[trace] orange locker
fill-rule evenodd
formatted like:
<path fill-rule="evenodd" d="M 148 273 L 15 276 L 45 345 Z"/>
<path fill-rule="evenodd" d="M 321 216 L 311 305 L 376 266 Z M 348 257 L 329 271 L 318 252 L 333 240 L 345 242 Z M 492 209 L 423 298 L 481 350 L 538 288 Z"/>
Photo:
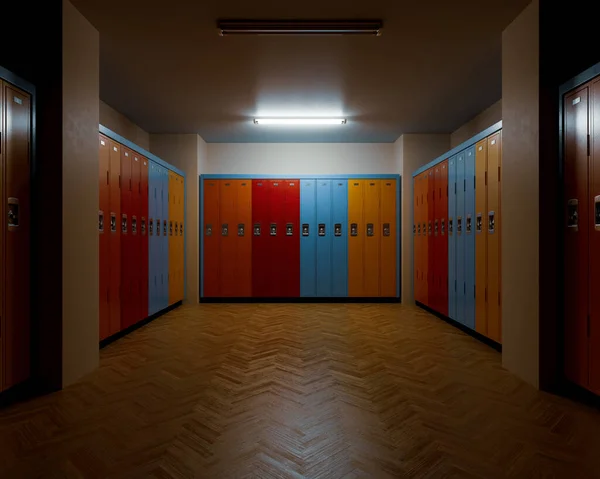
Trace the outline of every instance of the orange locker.
<path fill-rule="evenodd" d="M 380 257 L 381 235 L 380 210 L 381 180 L 366 180 L 364 190 L 364 222 L 362 228 L 365 233 L 364 246 L 364 297 L 376 297 L 380 295 Z"/>
<path fill-rule="evenodd" d="M 488 151 L 487 206 L 486 222 L 487 226 L 487 294 L 488 302 L 487 321 L 488 337 L 501 344 L 502 335 L 501 326 L 501 298 L 500 281 L 501 275 L 500 260 L 501 213 L 500 209 L 501 151 L 501 131 L 488 137 L 487 142 Z"/>
<path fill-rule="evenodd" d="M 109 334 L 112 335 L 121 330 L 121 286 L 122 282 L 121 275 L 121 174 L 121 145 L 109 139 L 109 158 L 110 190 L 109 197 L 110 203 L 109 212 L 105 229 L 107 230 L 109 239 L 109 305 L 110 325 Z"/>
<path fill-rule="evenodd" d="M 220 224 L 218 232 L 221 236 L 220 241 L 220 254 L 219 258 L 220 284 L 219 288 L 220 292 L 220 296 L 228 297 L 232 297 L 236 296 L 237 284 L 237 273 L 236 269 L 237 260 L 236 256 L 237 236 L 236 216 L 237 196 L 237 188 L 238 184 L 236 180 L 221 180 L 219 186 L 220 190 L 219 211 Z"/>
<path fill-rule="evenodd" d="M 429 243 L 428 232 L 429 200 L 429 174 L 427 171 L 421 174 L 421 186 L 420 190 L 421 198 L 421 263 L 422 267 L 421 272 L 421 302 L 427 306 L 429 303 L 429 287 L 428 283 L 429 279 Z"/>
<path fill-rule="evenodd" d="M 476 176 L 475 203 L 475 256 L 475 319 L 476 331 L 486 336 L 488 335 L 487 300 L 487 238 L 488 234 L 486 217 L 488 209 L 487 204 L 487 183 L 488 143 L 486 138 L 476 144 L 475 172 Z"/>
<path fill-rule="evenodd" d="M 0 282 L 4 287 L 4 293 L 3 313 L 0 318 L 2 349 L 3 358 L 0 363 L 3 367 L 2 382 L 0 389 L 7 389 L 28 379 L 30 372 L 30 201 L 30 160 L 29 155 L 31 108 L 30 95 L 6 83 L 0 82 L 2 93 L 0 97 L 0 111 L 4 130 L 1 139 L 2 181 L 0 185 L 3 206 L 7 222 L 0 240 L 4 249 L 4 277 Z"/>
<path fill-rule="evenodd" d="M 420 281 L 421 259 L 420 224 L 421 225 L 420 215 L 421 211 L 420 200 L 420 180 L 421 174 L 413 178 L 413 259 L 413 292 L 415 301 L 421 302 L 420 296 L 421 290 Z"/>
<path fill-rule="evenodd" d="M 427 196 L 428 200 L 427 211 L 427 240 L 428 262 L 427 268 L 428 298 L 427 306 L 434 309 L 437 303 L 437 293 L 435 271 L 436 265 L 436 244 L 434 240 L 435 201 L 435 170 L 432 166 L 427 172 Z"/>
<path fill-rule="evenodd" d="M 110 334 L 110 310 L 109 306 L 110 264 L 109 233 L 110 195 L 110 142 L 107 137 L 100 135 L 99 140 L 99 205 L 98 220 L 99 242 L 99 336 L 100 340 L 107 338 Z"/>
<path fill-rule="evenodd" d="M 203 292 L 204 297 L 218 297 L 220 294 L 220 260 L 220 239 L 221 237 L 219 211 L 220 213 L 220 180 L 204 180 L 203 188 L 204 192 L 204 200 L 203 205 L 204 211 L 203 242 Z"/>
<path fill-rule="evenodd" d="M 397 205 L 396 180 L 390 179 L 382 179 L 380 182 L 380 228 L 379 232 L 380 236 L 380 263 L 379 267 L 380 275 L 380 296 L 385 297 L 396 297 L 397 293 L 397 273 L 396 269 L 397 259 L 396 211 Z"/>
<path fill-rule="evenodd" d="M 367 180 L 360 180 L 350 179 L 348 182 L 348 222 L 350 226 L 348 233 L 348 295 L 351 297 L 360 297 L 365 296 L 364 279 L 364 249 L 366 232 L 364 231 L 365 219 L 363 206 L 365 193 L 365 184 Z"/>

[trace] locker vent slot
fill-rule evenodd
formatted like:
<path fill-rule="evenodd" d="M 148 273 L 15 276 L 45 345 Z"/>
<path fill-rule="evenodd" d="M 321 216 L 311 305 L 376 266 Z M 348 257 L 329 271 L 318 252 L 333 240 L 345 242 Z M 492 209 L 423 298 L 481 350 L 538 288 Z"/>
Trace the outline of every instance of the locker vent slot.
<path fill-rule="evenodd" d="M 238 236 L 240 237 L 244 237 L 245 235 L 245 225 L 243 224 L 238 224 Z"/>
<path fill-rule="evenodd" d="M 222 224 L 222 228 L 221 230 L 222 236 L 228 236 L 228 224 Z"/>
<path fill-rule="evenodd" d="M 495 232 L 495 212 L 493 211 L 489 211 L 488 216 L 488 231 L 491 235 L 492 234 Z"/>
<path fill-rule="evenodd" d="M 276 236 L 277 234 L 277 227 L 276 223 L 271 223 L 270 226 L 270 235 L 272 236 Z"/>
<path fill-rule="evenodd" d="M 334 226 L 334 236 L 342 236 L 342 224 L 340 223 L 336 223 Z"/>
<path fill-rule="evenodd" d="M 482 234 L 482 215 L 481 213 L 477 213 L 476 218 L 476 233 L 480 234 L 481 232 Z"/>
<path fill-rule="evenodd" d="M 457 218 L 457 235 L 461 235 L 462 231 L 462 218 L 463 217 L 459 216 Z"/>
<path fill-rule="evenodd" d="M 368 223 L 367 226 L 367 237 L 373 237 L 374 235 L 374 224 L 370 223 Z"/>
<path fill-rule="evenodd" d="M 390 236 L 391 232 L 390 228 L 390 224 L 388 223 L 384 223 L 383 226 L 383 236 Z"/>
<path fill-rule="evenodd" d="M 452 236 L 453 234 L 453 218 L 449 218 L 448 221 L 448 232 L 449 236 Z"/>
<path fill-rule="evenodd" d="M 253 227 L 253 235 L 256 236 L 260 236 L 261 234 L 261 227 L 260 223 L 255 223 Z"/>
<path fill-rule="evenodd" d="M 472 232 L 472 216 L 471 214 L 467 214 L 466 219 L 466 234 L 471 234 Z"/>
<path fill-rule="evenodd" d="M 98 228 L 100 232 L 104 232 L 104 215 L 103 211 L 100 210 L 98 216 Z"/>
<path fill-rule="evenodd" d="M 358 227 L 357 223 L 352 223 L 351 226 L 351 236 L 358 236 Z"/>
<path fill-rule="evenodd" d="M 304 223 L 303 225 L 302 223 L 302 236 L 309 236 L 309 224 Z"/>
<path fill-rule="evenodd" d="M 117 231 L 116 220 L 116 214 L 111 212 L 110 217 L 110 228 L 111 232 L 115 232 Z"/>
<path fill-rule="evenodd" d="M 286 226 L 286 236 L 293 236 L 293 223 L 287 223 Z"/>

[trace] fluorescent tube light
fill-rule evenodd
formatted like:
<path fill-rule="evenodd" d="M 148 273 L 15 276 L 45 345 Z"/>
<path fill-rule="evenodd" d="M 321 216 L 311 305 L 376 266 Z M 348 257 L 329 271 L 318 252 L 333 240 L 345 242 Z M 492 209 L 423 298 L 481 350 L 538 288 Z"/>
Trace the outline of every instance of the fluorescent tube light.
<path fill-rule="evenodd" d="M 380 36 L 383 25 L 382 20 L 268 20 L 220 20 L 216 23 L 221 36 L 228 35 L 371 35 Z"/>
<path fill-rule="evenodd" d="M 260 125 L 339 125 L 346 124 L 346 119 L 338 118 L 255 118 L 253 123 Z"/>

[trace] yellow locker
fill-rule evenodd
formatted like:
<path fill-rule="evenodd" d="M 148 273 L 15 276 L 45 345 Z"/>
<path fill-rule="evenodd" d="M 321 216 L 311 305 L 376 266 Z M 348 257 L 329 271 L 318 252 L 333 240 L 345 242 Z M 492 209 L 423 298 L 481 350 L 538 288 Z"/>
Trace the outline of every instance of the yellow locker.
<path fill-rule="evenodd" d="M 381 246 L 380 255 L 380 295 L 383 297 L 396 297 L 396 280 L 397 276 L 396 265 L 397 261 L 396 236 L 396 210 L 397 206 L 396 201 L 396 180 L 392 179 L 381 179 L 380 210 L 380 242 Z"/>
<path fill-rule="evenodd" d="M 175 221 L 177 221 L 176 201 L 177 191 L 175 176 L 175 173 L 169 171 L 168 199 L 169 207 L 168 245 L 169 253 L 169 305 L 171 305 L 178 301 L 177 298 L 177 270 L 176 266 L 177 260 L 177 245 L 176 238 L 174 235 Z"/>
<path fill-rule="evenodd" d="M 487 138 L 487 144 L 488 149 L 487 156 L 487 214 L 486 218 L 487 234 L 487 302 L 488 306 L 487 315 L 487 335 L 496 342 L 501 342 L 501 323 L 500 256 L 501 215 L 500 190 L 501 154 L 501 131 Z"/>
<path fill-rule="evenodd" d="M 348 295 L 351 297 L 359 297 L 364 296 L 364 242 L 366 233 L 364 230 L 364 212 L 363 208 L 365 183 L 366 180 L 358 180 L 350 179 L 348 182 L 348 222 L 349 226 L 348 237 Z"/>
<path fill-rule="evenodd" d="M 380 249 L 381 235 L 380 210 L 381 180 L 365 180 L 364 195 L 364 224 L 363 229 L 365 233 L 364 240 L 364 297 L 375 297 L 380 296 Z"/>
<path fill-rule="evenodd" d="M 487 152 L 487 138 L 476 144 L 475 172 L 476 172 L 476 192 L 475 243 L 475 315 L 476 331 L 487 336 L 488 332 L 487 317 L 487 213 Z"/>

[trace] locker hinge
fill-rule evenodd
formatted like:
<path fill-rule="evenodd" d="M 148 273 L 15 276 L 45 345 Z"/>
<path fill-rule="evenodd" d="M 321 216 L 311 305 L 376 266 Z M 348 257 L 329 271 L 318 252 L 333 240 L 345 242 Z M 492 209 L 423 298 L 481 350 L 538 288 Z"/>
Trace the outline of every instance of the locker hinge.
<path fill-rule="evenodd" d="M 590 337 L 590 316 L 588 313 L 587 318 L 587 337 Z"/>
<path fill-rule="evenodd" d="M 455 293 L 457 290 L 457 280 L 455 280 Z"/>
<path fill-rule="evenodd" d="M 499 290 L 498 295 L 498 305 L 502 304 L 501 303 L 501 295 Z"/>
<path fill-rule="evenodd" d="M 121 176 L 119 173 L 119 189 L 121 189 Z"/>
<path fill-rule="evenodd" d="M 463 285 L 464 285 L 463 290 L 463 294 L 466 295 L 466 282 L 464 282 Z"/>
<path fill-rule="evenodd" d="M 485 184 L 487 187 L 488 181 L 488 174 L 486 170 L 485 175 Z"/>
<path fill-rule="evenodd" d="M 588 134 L 587 137 L 587 154 L 588 158 L 590 156 L 591 144 L 591 135 Z"/>
<path fill-rule="evenodd" d="M 455 181 L 454 187 L 455 186 L 454 190 L 455 190 L 454 192 L 456 195 L 457 191 L 457 185 Z"/>
<path fill-rule="evenodd" d="M 106 292 L 107 294 L 107 303 L 111 302 L 110 301 L 109 290 L 108 287 Z"/>
<path fill-rule="evenodd" d="M 131 192 L 132 188 L 132 181 L 133 180 L 129 179 L 129 189 Z"/>
<path fill-rule="evenodd" d="M 500 181 L 501 177 L 501 166 L 498 166 L 498 181 Z"/>
<path fill-rule="evenodd" d="M 109 171 L 106 172 L 106 177 L 107 185 L 109 185 Z"/>
<path fill-rule="evenodd" d="M 448 196 L 448 185 L 446 188 L 446 196 Z"/>
<path fill-rule="evenodd" d="M 487 288 L 484 288 L 484 294 L 485 302 L 487 302 Z"/>
<path fill-rule="evenodd" d="M 474 176 L 473 179 L 474 179 L 473 184 L 473 188 L 476 189 L 476 176 Z"/>
<path fill-rule="evenodd" d="M 2 154 L 2 132 L 0 132 L 0 154 Z"/>
<path fill-rule="evenodd" d="M 463 186 L 463 191 L 466 192 L 466 179 L 464 179 L 463 182 L 464 183 Z"/>

